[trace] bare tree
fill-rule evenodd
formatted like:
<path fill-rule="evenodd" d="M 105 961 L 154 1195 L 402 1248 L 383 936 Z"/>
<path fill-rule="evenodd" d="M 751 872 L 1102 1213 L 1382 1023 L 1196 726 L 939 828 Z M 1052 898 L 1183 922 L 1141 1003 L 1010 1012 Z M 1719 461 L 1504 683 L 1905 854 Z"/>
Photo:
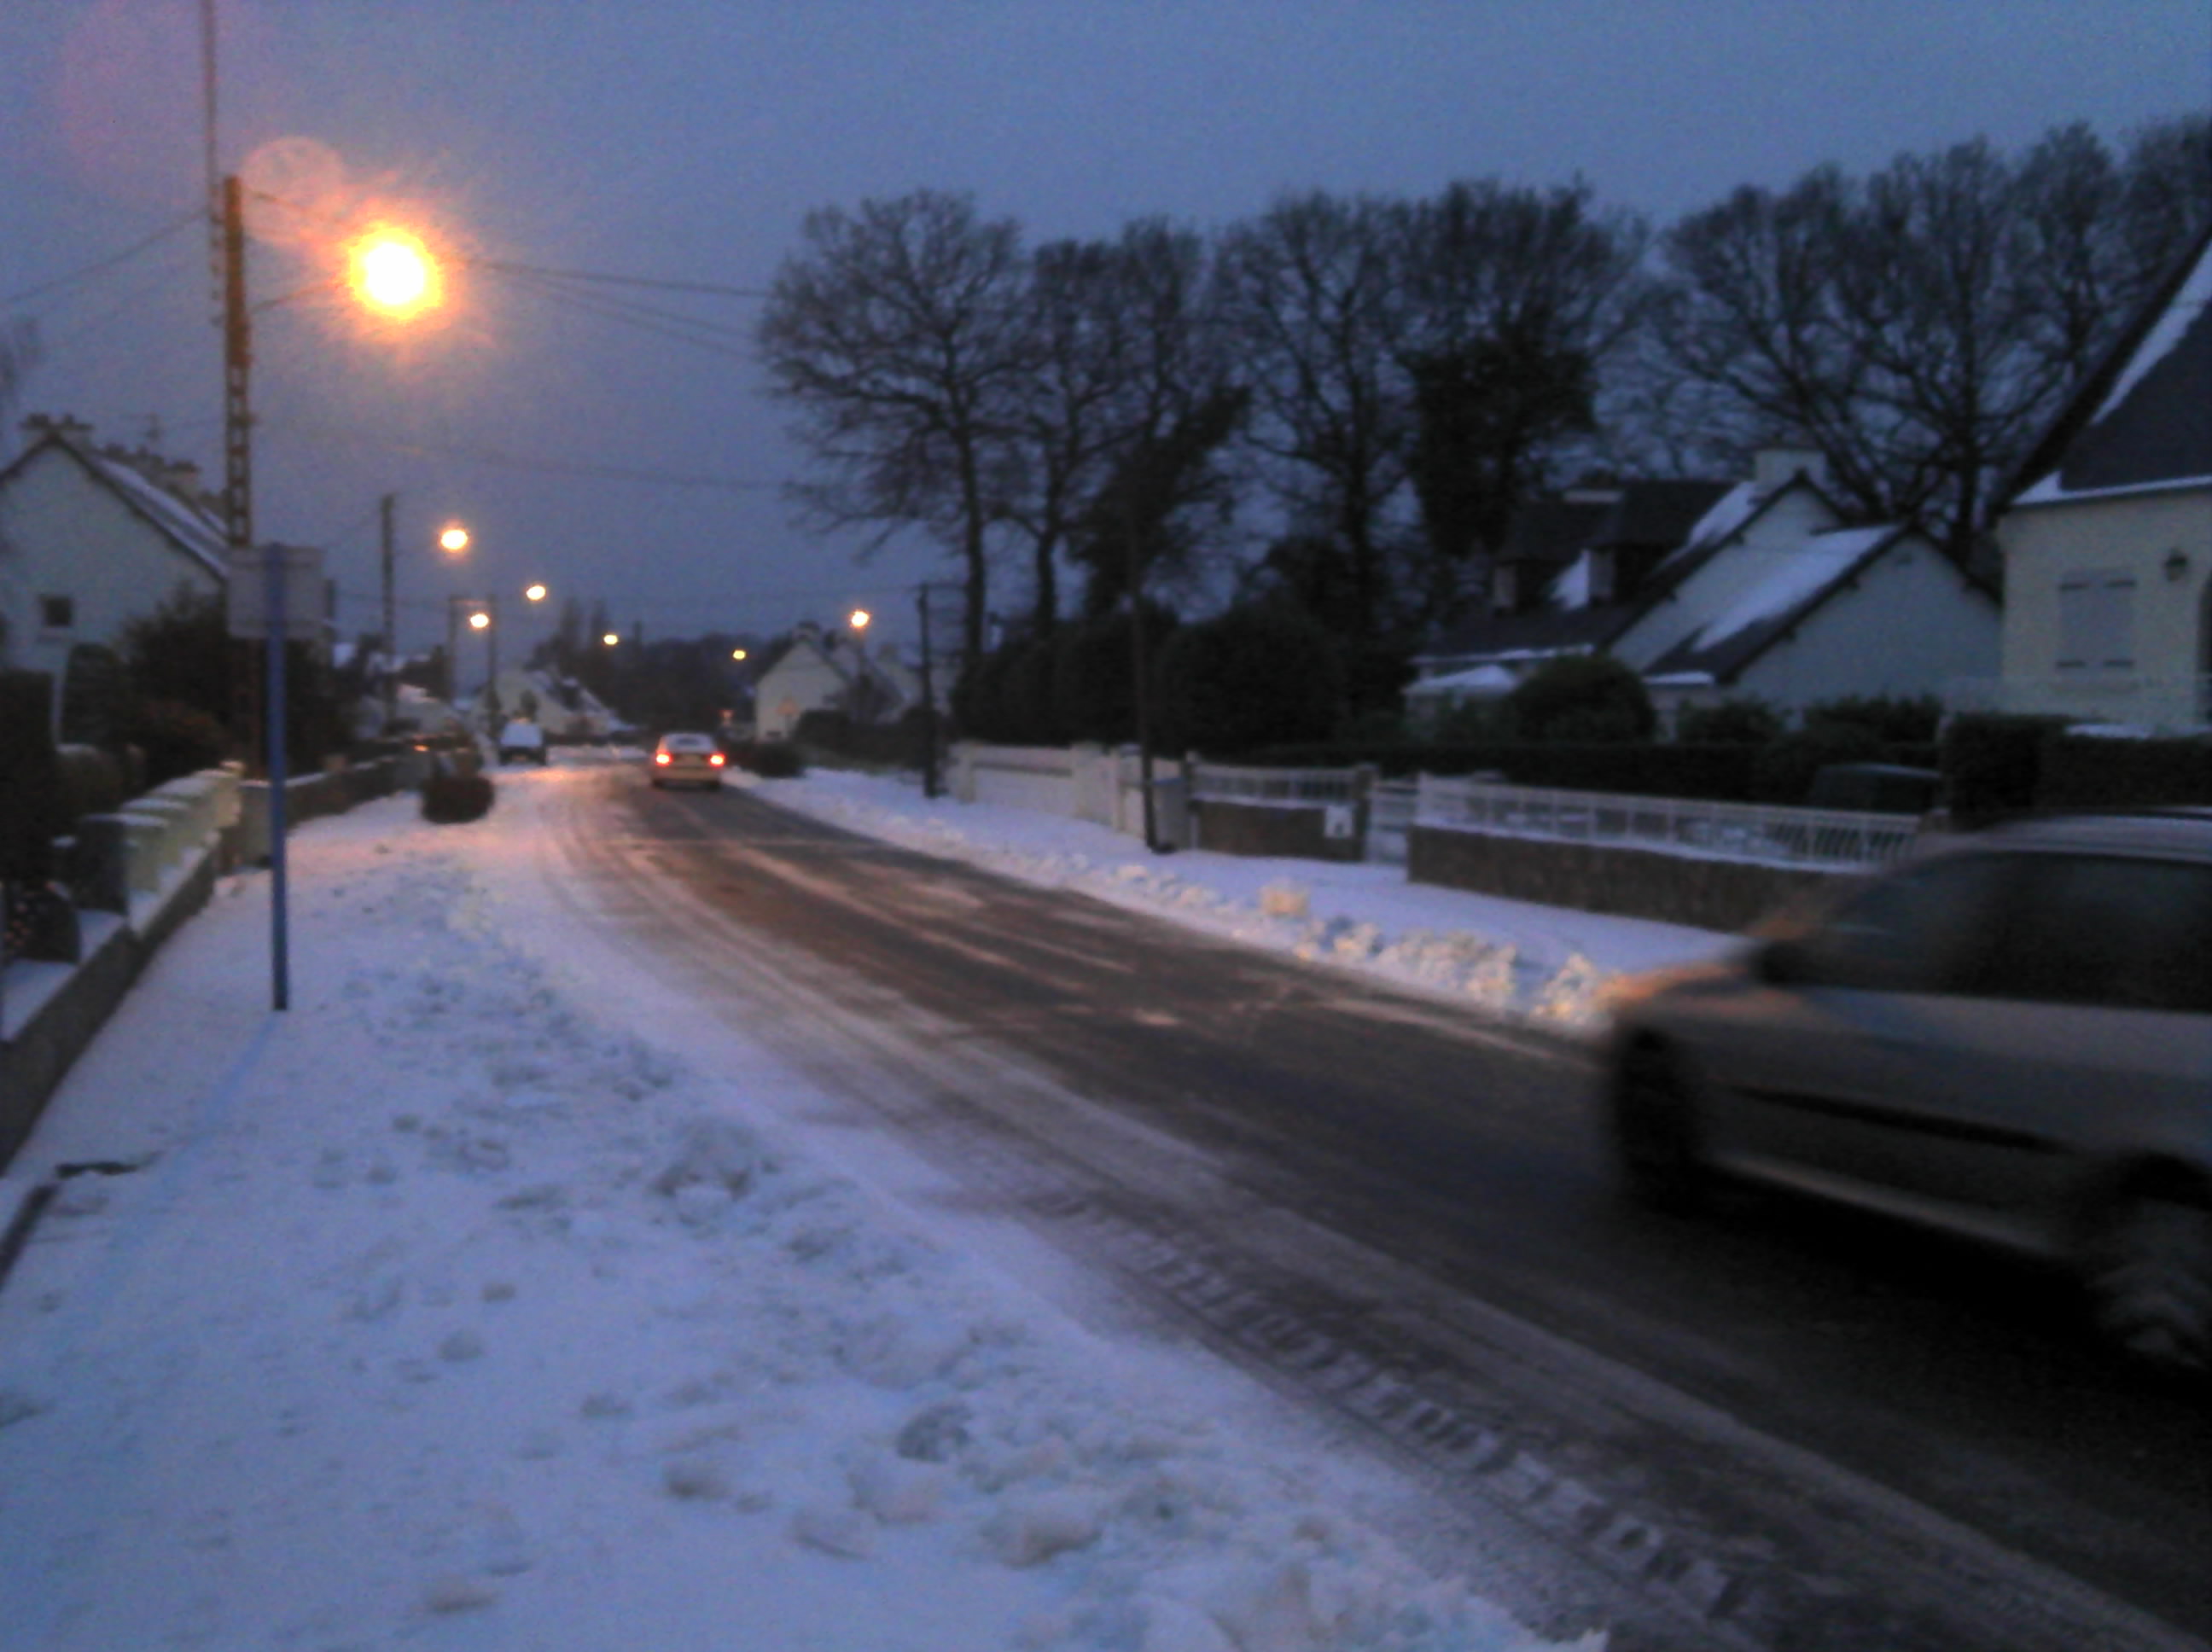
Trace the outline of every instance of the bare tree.
<path fill-rule="evenodd" d="M 1409 401 L 1408 476 L 1420 507 L 1425 555 L 1417 577 L 1423 619 L 1442 619 L 1478 552 L 1494 550 L 1524 501 L 1549 483 L 1553 467 L 1571 440 L 1593 433 L 1598 372 L 1638 323 L 1645 227 L 1632 215 L 1599 213 L 1584 183 L 1540 191 L 1486 180 L 1460 183 L 1399 213 L 1399 252 L 1405 304 L 1395 353 Z"/>
<path fill-rule="evenodd" d="M 1253 419 L 1249 440 L 1273 465 L 1272 485 L 1289 517 L 1324 524 L 1334 554 L 1345 559 L 1350 605 L 1324 616 L 1337 629 L 1364 634 L 1386 613 L 1389 595 L 1386 560 L 1389 508 L 1404 485 L 1407 413 L 1394 355 L 1401 337 L 1401 305 L 1389 207 L 1376 199 L 1340 200 L 1318 191 L 1281 200 L 1260 220 L 1231 231 L 1221 251 L 1219 313 L 1251 387 Z"/>
<path fill-rule="evenodd" d="M 852 215 L 831 208 L 809 215 L 803 229 L 805 249 L 784 262 L 757 331 L 773 394 L 797 408 L 793 434 L 812 459 L 816 473 L 789 490 L 811 520 L 827 527 L 873 526 L 878 544 L 901 528 L 919 527 L 936 536 L 961 558 L 964 578 L 964 641 L 970 658 L 981 656 L 986 626 L 989 531 L 997 511 L 990 476 L 1006 433 L 1014 390 L 1029 367 L 1020 233 L 1013 220 L 981 221 L 969 197 L 923 191 L 889 201 L 866 201 Z"/>
<path fill-rule="evenodd" d="M 1904 155 L 1861 184 L 1822 167 L 1780 195 L 1748 188 L 1679 222 L 1663 241 L 1668 275 L 1658 332 L 1674 367 L 1727 402 L 1740 441 L 1781 440 L 1813 446 L 1824 455 L 1844 506 L 1865 520 L 1919 515 L 1958 558 L 1974 550 L 1993 507 L 1992 482 L 2014 466 L 2070 386 L 2092 367 L 2212 209 L 2206 122 L 2194 119 L 2148 131 L 2121 164 L 2083 127 L 2058 128 L 2016 159 L 1976 141 L 1931 155 Z"/>

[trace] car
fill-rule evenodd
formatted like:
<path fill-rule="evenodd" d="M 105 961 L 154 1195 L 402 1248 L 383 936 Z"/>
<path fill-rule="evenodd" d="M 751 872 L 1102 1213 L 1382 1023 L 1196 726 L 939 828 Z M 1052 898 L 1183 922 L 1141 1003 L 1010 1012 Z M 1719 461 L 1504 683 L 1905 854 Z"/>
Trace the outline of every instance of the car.
<path fill-rule="evenodd" d="M 2212 1376 L 2212 811 L 2178 811 L 2026 821 L 1957 836 L 1776 926 L 1729 959 L 1627 980 L 1615 993 L 1600 1100 L 1616 1166 L 1630 1191 L 1652 1203 L 1689 1209 L 1720 1181 L 1741 1180 L 1833 1200 L 2071 1265 L 2101 1333 L 2134 1355 L 2201 1382 Z"/>
<path fill-rule="evenodd" d="M 726 758 L 714 737 L 706 733 L 670 732 L 661 737 L 652 756 L 652 783 L 656 788 L 686 783 L 719 789 Z"/>
<path fill-rule="evenodd" d="M 497 743 L 498 761 L 502 764 L 515 762 L 535 762 L 542 766 L 547 762 L 547 744 L 543 728 L 532 722 L 514 720 L 505 724 Z"/>

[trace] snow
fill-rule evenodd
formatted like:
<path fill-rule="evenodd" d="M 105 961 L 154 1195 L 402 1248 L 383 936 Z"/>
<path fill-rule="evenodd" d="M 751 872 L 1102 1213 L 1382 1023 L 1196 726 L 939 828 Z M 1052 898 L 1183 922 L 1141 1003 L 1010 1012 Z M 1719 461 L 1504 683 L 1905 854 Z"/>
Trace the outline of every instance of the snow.
<path fill-rule="evenodd" d="M 1038 1652 L 1486 1652 L 1534 1643 L 1463 1581 L 1429 1576 L 1383 1533 L 1406 1491 L 1315 1419 L 1201 1351 L 1069 1303 L 1022 1230 L 912 1192 L 933 1174 L 709 1009 L 682 1000 L 560 900 L 544 829 L 575 768 L 502 774 L 498 807 L 470 826 L 428 828 L 403 796 L 301 827 L 290 853 L 292 1009 L 269 1011 L 267 878 L 238 874 L 170 941 L 64 1084 L 9 1178 L 58 1188 L 0 1299 L 0 1643 L 47 1652 L 127 1647 L 801 1649 Z M 1528 1018 L 1584 1025 L 1612 970 L 1716 951 L 1726 938 L 1408 886 L 1395 869 L 1145 854 L 1097 827 L 937 801 L 892 780 L 828 775 L 763 786 L 766 797 L 884 837 Z"/>
<path fill-rule="evenodd" d="M 2100 422 L 2118 408 L 2148 374 L 2176 348 L 2212 300 L 2212 245 L 2208 245 L 2177 294 L 2131 356 L 2091 422 Z"/>
<path fill-rule="evenodd" d="M 1893 525 L 1830 531 L 1814 536 L 1801 546 L 1771 555 L 1758 578 L 1689 638 L 1686 646 L 1694 650 L 1715 647 L 1743 631 L 1784 615 L 1840 578 L 1872 550 L 1899 531 Z"/>
<path fill-rule="evenodd" d="M 1769 496 L 1749 482 L 1735 486 L 1717 501 L 1692 527 L 1681 545 L 1668 554 L 1659 565 L 1662 567 L 1705 547 L 1722 541 L 1737 532 L 1765 503 Z"/>

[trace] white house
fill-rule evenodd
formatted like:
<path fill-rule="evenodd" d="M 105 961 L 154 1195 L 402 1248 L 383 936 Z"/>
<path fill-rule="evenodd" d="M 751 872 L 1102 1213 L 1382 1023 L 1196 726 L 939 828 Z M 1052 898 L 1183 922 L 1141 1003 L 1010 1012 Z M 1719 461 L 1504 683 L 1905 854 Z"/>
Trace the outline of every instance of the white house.
<path fill-rule="evenodd" d="M 539 725 L 552 740 L 606 740 L 619 724 L 619 718 L 577 680 L 558 678 L 550 671 L 512 666 L 501 670 L 495 684 L 502 717 L 525 718 Z"/>
<path fill-rule="evenodd" d="M 2000 675 L 1954 684 L 1953 707 L 2056 714 L 2154 728 L 2197 728 L 2212 721 L 2212 230 L 2207 233 L 2054 422 L 2019 473 L 2017 487 L 1995 529 L 2005 567 L 2006 604 Z"/>
<path fill-rule="evenodd" d="M 1647 562 L 1598 539 L 1554 569 L 1534 611 L 1496 615 L 1422 662 L 1425 677 L 1407 690 L 1409 713 L 1461 695 L 1503 694 L 1542 660 L 1562 653 L 1607 652 L 1641 672 L 1664 721 L 1684 706 L 1753 696 L 1787 711 L 1844 696 L 1939 694 L 1952 677 L 1992 670 L 1998 654 L 1998 594 L 1986 580 L 1959 565 L 1910 525 L 1844 528 L 1816 454 L 1776 448 L 1759 454 L 1748 482 L 1706 493 L 1705 508 L 1673 547 Z"/>
<path fill-rule="evenodd" d="M 870 653 L 858 640 L 842 634 L 827 635 L 811 625 L 800 627 L 785 652 L 762 675 L 754 689 L 757 738 L 767 740 L 790 738 L 802 716 L 811 710 L 839 710 L 864 724 L 891 721 L 921 700 L 918 678 L 887 649 Z"/>
<path fill-rule="evenodd" d="M 71 648 L 83 643 L 118 647 L 127 623 L 151 614 L 180 590 L 220 595 L 226 586 L 225 530 L 211 501 L 200 492 L 195 467 L 94 442 L 88 425 L 33 416 L 24 423 L 28 445 L 0 475 L 0 665 L 52 674 L 57 706 Z"/>

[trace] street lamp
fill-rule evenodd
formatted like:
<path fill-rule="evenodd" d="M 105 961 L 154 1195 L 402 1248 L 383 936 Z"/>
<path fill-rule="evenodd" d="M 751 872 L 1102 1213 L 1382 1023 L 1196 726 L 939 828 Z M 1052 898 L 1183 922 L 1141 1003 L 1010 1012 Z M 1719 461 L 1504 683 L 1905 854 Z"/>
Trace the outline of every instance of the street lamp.
<path fill-rule="evenodd" d="M 620 641 L 619 634 L 611 630 L 603 634 L 600 640 L 603 646 L 611 648 L 617 647 Z"/>
<path fill-rule="evenodd" d="M 222 179 L 220 239 L 222 270 L 225 461 L 223 505 L 227 544 L 235 561 L 245 562 L 253 550 L 251 431 L 252 308 L 247 299 L 243 186 L 233 173 Z M 285 649 L 289 629 L 285 598 L 285 564 L 282 550 L 273 544 L 264 550 L 267 677 L 265 739 L 270 876 L 272 1008 L 281 1012 L 289 1007 L 289 947 L 287 928 Z M 399 320 L 408 320 L 443 299 L 437 264 L 417 239 L 412 241 L 413 276 L 405 272 L 408 260 L 383 249 L 400 238 L 381 226 L 359 238 L 364 275 L 354 288 L 365 302 Z"/>
<path fill-rule="evenodd" d="M 548 594 L 548 587 L 541 582 L 535 582 L 525 588 L 524 594 L 526 599 L 533 604 L 544 601 Z"/>
<path fill-rule="evenodd" d="M 865 609 L 855 608 L 848 616 L 848 623 L 853 630 L 857 633 L 864 632 L 872 621 L 872 614 Z"/>
<path fill-rule="evenodd" d="M 455 556 L 466 550 L 471 541 L 469 531 L 459 523 L 451 523 L 442 529 L 438 537 L 438 543 L 441 550 Z"/>

